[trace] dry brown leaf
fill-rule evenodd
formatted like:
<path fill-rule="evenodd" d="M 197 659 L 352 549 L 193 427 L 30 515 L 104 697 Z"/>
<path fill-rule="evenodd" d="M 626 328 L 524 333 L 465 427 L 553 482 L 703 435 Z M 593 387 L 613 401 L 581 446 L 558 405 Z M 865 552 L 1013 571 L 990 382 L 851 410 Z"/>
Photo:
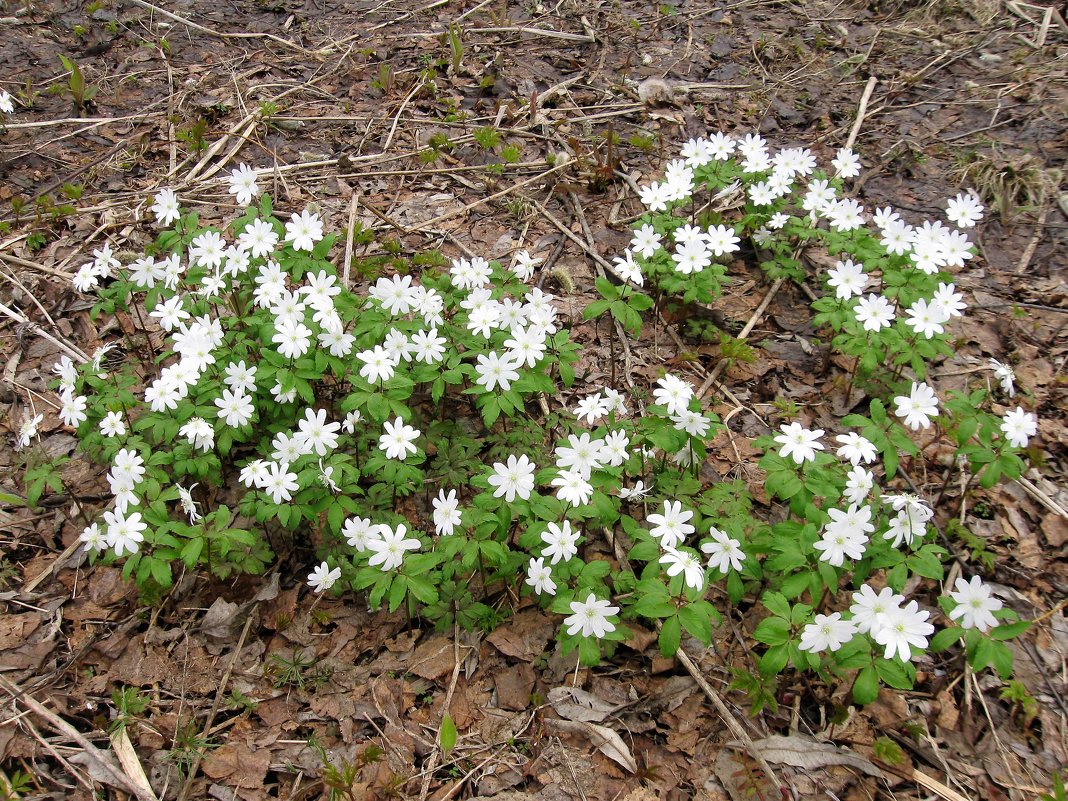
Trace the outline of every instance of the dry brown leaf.
<path fill-rule="evenodd" d="M 537 610 L 528 610 L 520 613 L 488 635 L 486 640 L 499 651 L 507 656 L 525 661 L 532 661 L 543 652 L 556 627 L 544 612 Z"/>
<path fill-rule="evenodd" d="M 601 722 L 620 708 L 616 705 L 608 702 L 589 692 L 576 687 L 565 687 L 552 688 L 548 693 L 547 697 L 554 710 L 563 718 L 573 721 L 596 723 Z"/>
<path fill-rule="evenodd" d="M 24 644 L 27 638 L 38 626 L 44 619 L 39 613 L 26 613 L 0 617 L 0 650 L 16 647 Z"/>
<path fill-rule="evenodd" d="M 936 719 L 936 725 L 949 729 L 956 729 L 959 722 L 960 713 L 952 693 L 944 690 L 937 694 L 936 699 L 938 706 L 938 713 Z"/>
<path fill-rule="evenodd" d="M 157 798 L 149 782 L 142 765 L 127 734 L 126 728 L 122 727 L 113 732 L 110 737 L 113 749 L 128 779 L 143 793 L 144 797 L 153 799 Z"/>
<path fill-rule="evenodd" d="M 228 743 L 208 753 L 201 765 L 203 771 L 208 777 L 232 786 L 250 788 L 261 787 L 270 763 L 270 753 L 265 750 L 253 750 L 243 743 Z"/>
<path fill-rule="evenodd" d="M 1066 520 L 1060 515 L 1056 513 L 1049 513 L 1044 516 L 1041 521 L 1041 530 L 1048 544 L 1054 548 L 1059 548 L 1068 542 L 1068 520 Z"/>
<path fill-rule="evenodd" d="M 617 733 L 606 727 L 583 721 L 555 720 L 550 718 L 545 720 L 546 726 L 557 730 L 580 735 L 586 738 L 606 756 L 629 772 L 637 773 L 637 764 L 628 747 Z"/>
<path fill-rule="evenodd" d="M 769 762 L 810 770 L 835 765 L 851 767 L 878 778 L 883 778 L 883 772 L 871 762 L 850 749 L 823 742 L 801 735 L 784 736 L 775 735 L 753 742 L 752 748 Z"/>
<path fill-rule="evenodd" d="M 531 695 L 535 686 L 536 676 L 534 669 L 529 663 L 519 663 L 510 667 L 506 667 L 496 672 L 493 677 L 494 686 L 497 692 L 499 706 L 503 709 L 517 711 L 528 708 L 531 703 Z"/>
<path fill-rule="evenodd" d="M 201 631 L 210 639 L 221 641 L 227 641 L 236 637 L 237 619 L 241 608 L 239 604 L 229 602 L 218 596 L 207 611 L 201 623 Z"/>
<path fill-rule="evenodd" d="M 428 680 L 437 680 L 451 672 L 455 662 L 454 648 L 452 638 L 435 634 L 420 643 L 415 649 L 410 659 L 408 671 L 415 675 Z"/>
<path fill-rule="evenodd" d="M 714 770 L 716 777 L 732 801 L 752 801 L 759 798 L 770 799 L 780 797 L 780 793 L 757 763 L 747 754 L 725 747 L 720 749 L 715 761 Z"/>

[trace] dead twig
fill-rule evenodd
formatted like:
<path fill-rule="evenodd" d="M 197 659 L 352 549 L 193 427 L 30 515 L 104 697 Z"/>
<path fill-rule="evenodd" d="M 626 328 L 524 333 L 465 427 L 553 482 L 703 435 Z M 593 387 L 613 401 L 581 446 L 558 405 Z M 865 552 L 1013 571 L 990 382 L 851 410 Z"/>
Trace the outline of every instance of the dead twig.
<path fill-rule="evenodd" d="M 1035 227 L 1035 231 L 1019 260 L 1015 269 L 1015 274 L 1018 275 L 1022 274 L 1029 264 L 1045 232 L 1044 228 L 1048 214 L 1049 208 L 1049 204 L 1043 204 Z"/>
<path fill-rule="evenodd" d="M 973 801 L 971 799 L 932 777 L 914 768 L 911 773 L 911 779 L 921 786 L 935 793 L 946 801 Z"/>
<path fill-rule="evenodd" d="M 93 784 L 91 780 L 87 778 L 58 751 L 40 732 L 30 719 L 26 716 L 23 723 L 37 742 L 62 765 L 75 780 L 95 796 L 97 789 Z M 21 718 L 28 715 L 28 711 L 17 716 Z M 2 722 L 7 725 L 14 720 Z"/>
<path fill-rule="evenodd" d="M 19 123 L 10 123 L 3 126 L 9 130 L 32 129 L 74 124 L 84 126 L 83 132 L 99 126 L 121 122 L 143 122 L 150 118 L 162 115 L 165 112 L 143 112 L 138 114 L 118 117 L 94 118 L 63 118 L 48 120 Z"/>
<path fill-rule="evenodd" d="M 402 114 L 408 105 L 418 92 L 423 88 L 423 82 L 418 78 L 414 81 L 414 85 L 402 102 L 393 118 L 391 126 L 385 141 L 382 147 L 383 152 L 387 152 L 391 145 Z"/>
<path fill-rule="evenodd" d="M 68 356 L 82 363 L 90 361 L 90 357 L 74 346 L 51 334 L 23 315 L 4 304 L 0 302 L 0 312 L 19 323 L 27 326 L 28 330 L 46 339 L 64 351 Z"/>
<path fill-rule="evenodd" d="M 875 76 L 871 76 L 868 80 L 862 95 L 855 120 L 852 128 L 845 144 L 845 148 L 852 148 L 858 135 L 866 114 L 868 105 L 873 92 L 878 80 Z"/>
<path fill-rule="evenodd" d="M 454 624 L 453 648 L 454 664 L 449 685 L 442 706 L 442 720 L 448 714 L 453 694 L 454 694 L 463 660 L 461 660 L 459 638 L 460 632 L 458 624 Z M 430 764 L 425 770 L 420 790 L 419 801 L 426 801 L 432 776 L 436 770 L 442 751 L 440 733 L 430 758 Z"/>
<path fill-rule="evenodd" d="M 740 741 L 746 751 L 760 766 L 775 788 L 785 793 L 787 789 L 766 760 L 754 746 L 753 740 L 746 730 L 741 726 L 720 695 L 707 681 L 699 668 L 690 658 L 683 649 L 679 648 L 676 653 L 676 657 L 683 665 L 691 676 L 697 683 L 716 710 L 721 719 L 736 739 Z"/>
<path fill-rule="evenodd" d="M 1022 476 L 1015 480 L 1029 495 L 1043 505 L 1050 511 L 1060 516 L 1065 519 L 1068 519 L 1068 510 L 1066 510 L 1050 496 L 1025 477 Z"/>
<path fill-rule="evenodd" d="M 1045 45 L 1050 29 L 1055 21 L 1062 32 L 1068 33 L 1068 24 L 1061 12 L 1057 10 L 1055 6 L 1040 6 L 1018 0 L 1011 0 L 1005 6 L 1014 14 L 1032 24 L 1037 26 L 1038 30 L 1032 39 L 1019 33 L 1018 37 L 1027 44 L 1036 49 L 1040 49 Z M 1039 17 L 1032 17 L 1027 11 L 1038 11 Z"/>
<path fill-rule="evenodd" d="M 249 611 L 239 639 L 222 677 L 211 708 L 209 712 L 202 730 L 205 737 L 209 736 L 215 717 L 221 706 L 223 697 L 235 664 L 250 630 L 261 601 L 256 601 Z M 198 750 L 186 778 L 178 795 L 178 801 L 187 801 L 204 754 L 203 750 Z"/>
<path fill-rule="evenodd" d="M 7 247 L 25 237 L 24 235 L 12 239 L 0 244 L 0 259 L 11 264 L 31 269 L 69 281 L 73 279 L 73 274 L 51 267 L 3 252 L 3 248 Z"/>
<path fill-rule="evenodd" d="M 266 39 L 273 42 L 306 55 L 321 57 L 332 54 L 334 51 L 330 48 L 324 48 L 316 50 L 310 50 L 271 33 L 226 33 L 213 30 L 143 0 L 131 0 L 134 4 L 193 29 L 210 36 L 223 39 Z"/>
<path fill-rule="evenodd" d="M 350 271 L 353 253 L 354 231 L 356 220 L 356 213 L 360 197 L 360 193 L 354 192 L 351 197 L 346 235 L 346 241 L 344 255 L 342 283 L 347 289 L 351 289 L 350 280 Z"/>
<path fill-rule="evenodd" d="M 200 160 L 186 175 L 183 185 L 188 186 L 199 177 L 203 180 L 210 178 L 229 160 L 244 143 L 244 141 L 255 126 L 259 113 L 258 109 L 247 115 L 214 143 L 208 149 Z M 210 169 L 206 169 L 208 165 L 215 156 L 225 148 L 231 138 L 236 135 L 241 139 L 236 148 L 232 149 L 221 161 Z M 200 176 L 201 171 L 205 171 L 203 176 Z"/>
<path fill-rule="evenodd" d="M 767 308 L 778 292 L 785 279 L 777 278 L 765 296 L 737 337 L 737 341 L 744 341 L 749 334 L 764 314 Z M 702 398 L 726 367 L 727 359 L 721 359 L 714 367 L 697 392 L 697 397 Z"/>
<path fill-rule="evenodd" d="M 470 203 L 461 208 L 446 213 L 419 224 L 409 229 L 410 234 L 435 226 L 440 223 L 465 214 L 474 209 L 487 203 L 509 194 L 529 184 L 542 180 L 552 174 L 559 171 L 568 166 L 570 162 L 565 162 L 514 184 L 493 194 Z"/>
<path fill-rule="evenodd" d="M 116 767 L 107 757 L 104 752 L 97 748 L 89 739 L 70 724 L 6 678 L 0 675 L 0 687 L 7 691 L 16 702 L 24 705 L 56 731 L 71 739 L 81 747 L 89 760 L 99 767 L 102 773 L 108 779 L 107 783 L 135 796 L 141 801 L 156 801 L 155 794 L 147 794 Z"/>

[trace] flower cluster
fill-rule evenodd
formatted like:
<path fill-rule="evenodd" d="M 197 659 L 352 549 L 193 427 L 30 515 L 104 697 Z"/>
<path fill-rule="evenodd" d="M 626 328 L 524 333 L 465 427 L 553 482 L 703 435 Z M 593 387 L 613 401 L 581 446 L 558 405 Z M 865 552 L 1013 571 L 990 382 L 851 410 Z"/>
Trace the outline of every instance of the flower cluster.
<path fill-rule="evenodd" d="M 797 252 L 818 242 L 830 257 L 822 276 L 827 292 L 813 303 L 816 325 L 831 327 L 833 347 L 856 360 L 848 384 L 860 386 L 873 397 L 870 416 L 848 415 L 843 422 L 854 429 L 835 435 L 837 462 L 829 455 L 825 430 L 790 421 L 759 443 L 770 449 L 760 464 L 768 471 L 767 491 L 787 502 L 802 522 L 777 524 L 766 539 L 757 536 L 742 544 L 742 552 L 772 554 L 766 564 L 785 575 L 781 585 L 791 598 L 803 591 L 834 593 L 851 572 L 864 577 L 874 568 L 885 569 L 895 603 L 885 617 L 864 628 L 839 612 L 819 614 L 804 605 L 780 610 L 788 630 L 809 616 L 802 651 L 835 650 L 860 630 L 887 649 L 885 658 L 909 659 L 933 631 L 926 612 L 897 594 L 910 572 L 940 579 L 942 550 L 929 541 L 933 512 L 924 498 L 891 490 L 902 456 L 920 454 L 911 432 L 928 432 L 957 444 L 960 463 L 977 470 L 985 487 L 1002 475 L 1018 476 L 1023 466 L 1015 451 L 1026 447 L 1037 431 L 1036 416 L 1020 407 L 995 415 L 983 409 L 993 400 L 989 392 L 948 393 L 941 400 L 926 373 L 929 362 L 949 353 L 950 323 L 964 314 L 967 305 L 948 272 L 963 268 L 976 252 L 967 232 L 983 218 L 984 209 L 975 192 L 964 192 L 946 202 L 945 220 L 909 221 L 891 207 L 869 210 L 848 194 L 848 180 L 860 175 L 860 158 L 846 147 L 833 157 L 829 172 L 821 170 L 812 150 L 788 147 L 775 153 L 760 135 L 715 133 L 687 141 L 660 181 L 643 185 L 639 196 L 647 212 L 636 221 L 630 246 L 614 260 L 618 278 L 642 287 L 648 281 L 686 301 L 715 299 L 724 264 L 749 239 L 771 277 L 805 278 Z M 773 626 L 767 632 L 767 662 L 775 672 L 791 657 L 783 632 Z M 673 572 L 698 585 L 695 567 L 684 555 L 663 557 Z M 1014 396 L 1012 368 L 991 359 L 990 365 L 1004 395 Z M 680 537 L 669 527 L 656 530 L 670 548 Z M 716 539 L 701 547 L 719 548 Z M 876 477 L 881 457 L 884 476 Z M 665 519 L 676 510 L 665 505 Z"/>
<path fill-rule="evenodd" d="M 966 307 L 947 273 L 973 257 L 967 233 L 984 211 L 971 193 L 951 199 L 942 222 L 907 223 L 890 208 L 872 215 L 843 192 L 861 162 L 848 148 L 834 155 L 829 176 L 806 148 L 772 151 L 760 135 L 713 134 L 688 141 L 660 180 L 641 187 L 645 213 L 614 269 L 623 286 L 601 278 L 587 320 L 608 312 L 632 332 L 653 300 L 633 289 L 648 283 L 692 301 L 715 298 L 728 261 L 752 243 L 774 276 L 802 269 L 793 255 L 802 243 L 821 241 L 833 258 L 815 320 L 834 331 L 834 346 L 857 360 L 854 376 L 873 397 L 867 415 L 847 415 L 838 435 L 791 420 L 761 441 L 766 493 L 789 507 L 790 517 L 770 525 L 757 517 L 744 481 L 708 482 L 702 470 L 711 443 L 724 429 L 684 375 L 666 371 L 645 392 L 627 395 L 609 386 L 578 394 L 573 388 L 578 351 L 555 297 L 532 283 L 542 260 L 521 250 L 509 268 L 479 256 L 394 263 L 370 276 L 364 293 L 343 285 L 327 257 L 334 240 L 313 208 L 278 220 L 253 168 L 241 163 L 225 182 L 244 213 L 221 228 L 202 227 L 169 188 L 156 195 L 150 210 L 164 229 L 149 252 L 125 265 L 104 245 L 73 277 L 76 290 L 97 293 L 102 311 L 140 302 L 166 336 L 165 347 L 137 367 L 111 368 L 106 345 L 84 366 L 63 357 L 56 365 L 61 417 L 106 469 L 113 503 L 80 537 L 94 558 L 120 560 L 143 587 L 166 588 L 174 565 L 206 566 L 220 575 L 265 569 L 274 536 L 287 535 L 313 568 L 306 578 L 311 591 L 366 590 L 371 604 L 418 613 L 437 625 L 492 626 L 501 612 L 488 598 L 504 587 L 560 614 L 562 646 L 592 664 L 629 634 L 621 621 L 645 618 L 658 624 L 661 653 L 675 653 L 685 632 L 708 644 L 718 614 L 707 599 L 710 582 L 723 581 L 731 602 L 758 596 L 772 613 L 753 635 L 768 646 L 760 670 L 818 667 L 821 652 L 841 667 L 886 672 L 885 661 L 907 664 L 932 643 L 931 613 L 902 594 L 910 575 L 941 579 L 943 550 L 932 541 L 933 513 L 926 500 L 896 487 L 901 455 L 918 456 L 914 433 L 949 437 L 985 482 L 1017 473 L 1038 421 L 1022 408 L 980 418 L 989 391 L 937 395 L 924 365 L 946 350 L 947 324 Z M 1007 613 L 976 576 L 942 599 L 952 629 L 983 636 Z M 1003 394 L 1015 392 L 1012 368 L 990 363 Z M 43 418 L 27 416 L 18 443 L 28 446 Z M 848 610 L 836 600 L 844 587 L 853 595 Z M 798 600 L 806 595 L 827 603 L 816 609 Z"/>

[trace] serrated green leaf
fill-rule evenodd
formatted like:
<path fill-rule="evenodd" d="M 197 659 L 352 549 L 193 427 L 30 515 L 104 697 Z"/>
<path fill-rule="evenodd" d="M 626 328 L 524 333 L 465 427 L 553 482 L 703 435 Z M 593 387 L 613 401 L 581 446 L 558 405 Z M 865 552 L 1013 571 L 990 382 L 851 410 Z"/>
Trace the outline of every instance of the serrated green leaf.
<path fill-rule="evenodd" d="M 633 309 L 640 312 L 650 309 L 654 304 L 651 297 L 642 293 L 633 293 L 627 297 L 627 301 Z"/>
<path fill-rule="evenodd" d="M 866 705 L 875 701 L 878 696 L 879 684 L 878 676 L 876 670 L 872 665 L 861 670 L 858 674 L 854 683 L 852 696 L 855 702 L 861 705 Z"/>
<path fill-rule="evenodd" d="M 766 592 L 761 599 L 761 603 L 775 616 L 788 620 L 790 616 L 791 605 L 783 594 L 775 592 Z"/>
<path fill-rule="evenodd" d="M 912 663 L 905 663 L 895 660 L 878 659 L 875 663 L 876 672 L 883 683 L 897 689 L 912 689 L 914 670 L 910 670 Z"/>
<path fill-rule="evenodd" d="M 677 652 L 681 642 L 681 625 L 678 615 L 674 615 L 665 619 L 658 638 L 660 651 L 663 657 L 672 657 Z"/>
<path fill-rule="evenodd" d="M 708 613 L 695 605 L 688 605 L 679 608 L 679 618 L 682 625 L 688 633 L 700 641 L 706 647 L 711 643 L 712 633 L 712 626 Z"/>
<path fill-rule="evenodd" d="M 191 568 L 196 564 L 199 559 L 204 546 L 205 541 L 203 537 L 195 537 L 192 539 L 188 540 L 182 549 L 180 557 L 187 567 Z"/>
<path fill-rule="evenodd" d="M 773 646 L 761 657 L 758 666 L 760 673 L 765 676 L 770 676 L 779 674 L 789 661 L 790 651 L 788 642 Z"/>
<path fill-rule="evenodd" d="M 780 645 L 789 641 L 790 623 L 786 619 L 775 616 L 763 619 L 757 626 L 753 634 L 754 638 L 758 641 L 770 645 Z"/>
<path fill-rule="evenodd" d="M 991 638 L 1002 641 L 1014 638 L 1027 631 L 1032 625 L 1030 621 L 1019 621 L 1019 622 L 1008 624 L 1002 624 L 991 629 L 988 633 Z"/>
<path fill-rule="evenodd" d="M 389 590 L 389 610 L 391 613 L 396 611 L 404 600 L 407 590 L 408 580 L 406 576 L 402 575 L 393 576 L 393 580 Z"/>
<path fill-rule="evenodd" d="M 593 302 L 586 307 L 583 313 L 583 319 L 588 321 L 599 317 L 605 313 L 609 308 L 611 301 L 605 300 L 599 300 Z"/>
<path fill-rule="evenodd" d="M 925 548 L 907 557 L 905 561 L 908 568 L 914 573 L 924 577 L 936 580 L 941 580 L 944 573 L 941 561 L 938 556 L 930 550 Z"/>
<path fill-rule="evenodd" d="M 953 626 L 939 631 L 931 638 L 929 647 L 932 652 L 941 652 L 946 650 L 961 639 L 965 632 L 964 629 L 958 626 Z"/>

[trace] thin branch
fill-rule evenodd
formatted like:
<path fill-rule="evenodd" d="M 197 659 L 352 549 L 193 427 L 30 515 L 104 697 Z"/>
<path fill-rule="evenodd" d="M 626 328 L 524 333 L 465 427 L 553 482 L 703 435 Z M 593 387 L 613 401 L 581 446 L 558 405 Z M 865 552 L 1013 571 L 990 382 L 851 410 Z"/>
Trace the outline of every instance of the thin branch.
<path fill-rule="evenodd" d="M 489 196 L 472 202 L 459 209 L 454 210 L 417 225 L 409 229 L 410 232 L 417 232 L 434 226 L 440 223 L 465 214 L 473 209 L 511 193 L 522 187 L 543 179 L 552 174 L 570 165 L 570 162 L 565 162 L 536 175 L 518 182 Z"/>
<path fill-rule="evenodd" d="M 875 76 L 871 76 L 868 80 L 862 95 L 855 120 L 852 128 L 845 144 L 845 148 L 852 148 L 858 135 L 864 120 L 869 102 L 878 80 Z"/>
<path fill-rule="evenodd" d="M 249 611 L 239 639 L 222 677 L 212 705 L 202 730 L 205 737 L 209 737 L 216 714 L 221 706 L 223 697 L 235 664 L 247 638 L 260 603 L 257 600 Z M 204 754 L 204 750 L 197 750 L 196 754 L 185 781 L 178 796 L 178 801 L 186 801 L 192 789 L 193 783 Z"/>
<path fill-rule="evenodd" d="M 740 725 L 734 715 L 728 708 L 720 695 L 708 682 L 698 667 L 680 646 L 675 655 L 699 686 L 712 704 L 721 719 L 731 732 L 735 738 L 739 740 L 748 754 L 756 761 L 772 783 L 774 787 L 785 794 L 787 788 L 775 773 L 768 762 L 754 746 L 753 740 L 746 730 Z"/>
<path fill-rule="evenodd" d="M 16 685 L 1 675 L 0 684 L 12 697 L 17 703 L 21 703 L 46 722 L 54 730 L 69 738 L 79 745 L 91 761 L 101 768 L 102 773 L 107 777 L 107 783 L 135 796 L 142 801 L 156 801 L 155 796 L 146 795 L 144 791 L 123 774 L 107 757 L 104 752 L 97 748 L 87 737 L 58 715 L 50 710 Z"/>
<path fill-rule="evenodd" d="M 213 37 L 225 39 L 266 39 L 287 48 L 298 51 L 303 54 L 322 57 L 335 52 L 330 48 L 324 48 L 316 50 L 310 50 L 273 34 L 267 33 L 226 33 L 213 30 L 143 0 L 131 0 L 134 4 L 186 26 L 192 29 Z"/>

